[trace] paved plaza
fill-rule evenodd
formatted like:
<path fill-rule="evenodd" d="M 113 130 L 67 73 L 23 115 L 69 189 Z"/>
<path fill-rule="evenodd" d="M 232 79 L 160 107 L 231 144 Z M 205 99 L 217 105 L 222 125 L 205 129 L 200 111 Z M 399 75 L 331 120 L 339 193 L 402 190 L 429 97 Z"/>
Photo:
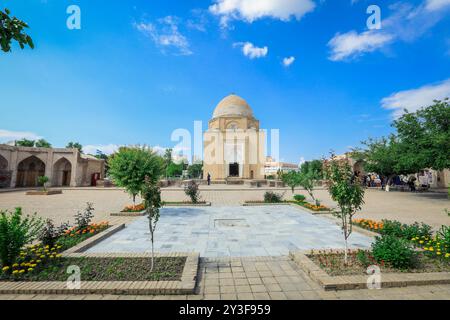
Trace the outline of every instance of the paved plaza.
<path fill-rule="evenodd" d="M 199 252 L 201 257 L 240 257 L 288 255 L 290 251 L 320 248 L 344 248 L 342 233 L 338 225 L 326 218 L 309 214 L 299 208 L 287 206 L 239 207 L 235 206 L 221 207 L 177 208 L 163 208 L 156 232 L 155 241 L 155 251 L 160 252 Z M 150 247 L 148 221 L 147 217 L 142 217 L 129 224 L 127 228 L 113 235 L 87 251 L 101 253 L 116 252 L 148 252 Z M 349 242 L 350 247 L 357 248 L 370 248 L 371 238 L 355 232 Z"/>
<path fill-rule="evenodd" d="M 325 291 L 285 255 L 280 256 L 219 258 L 201 258 L 196 295 L 166 296 L 81 295 L 0 295 L 0 299 L 31 299 L 35 300 L 66 299 L 88 300 L 93 299 L 183 299 L 336 299 L 450 299 L 450 285 L 440 285 L 372 290 L 356 290 L 332 292 Z M 139 218 L 119 217 L 113 218 L 108 214 L 120 211 L 125 205 L 131 203 L 129 196 L 120 189 L 68 189 L 61 195 L 46 197 L 25 196 L 25 191 L 0 192 L 0 209 L 12 209 L 18 206 L 23 207 L 25 213 L 37 212 L 40 216 L 54 219 L 58 222 L 69 221 L 73 222 L 73 217 L 77 210 L 82 210 L 87 202 L 93 202 L 96 209 L 96 221 L 108 220 L 111 224 L 126 223 L 131 227 L 135 224 L 140 226 Z M 406 223 L 421 221 L 432 225 L 436 228 L 443 224 L 450 225 L 450 219 L 444 211 L 450 204 L 445 194 L 433 193 L 416 194 L 405 192 L 395 192 L 387 193 L 376 190 L 367 190 L 364 208 L 359 216 L 379 220 L 386 218 L 399 220 Z M 257 221 L 253 208 L 238 207 L 246 200 L 262 200 L 265 190 L 239 187 L 215 186 L 208 187 L 202 186 L 201 191 L 203 199 L 212 202 L 211 213 L 204 213 L 209 219 L 202 224 L 210 229 L 214 214 L 223 214 L 224 207 L 231 206 L 238 212 L 247 212 L 247 224 L 259 223 L 258 230 L 267 220 Z M 317 227 L 334 229 L 332 224 L 323 224 L 327 219 L 332 222 L 331 217 L 306 216 L 300 211 L 290 211 L 282 214 L 284 219 L 276 219 L 273 213 L 265 216 L 273 224 L 282 225 L 279 230 L 296 226 L 301 230 L 312 228 L 317 223 Z M 163 199 L 167 201 L 187 200 L 182 189 L 163 189 Z M 315 190 L 316 195 L 325 205 L 334 206 L 326 190 Z M 179 217 L 185 209 L 162 211 L 162 217 L 172 214 L 183 223 L 188 223 Z M 174 246 L 177 228 L 172 228 L 165 237 L 172 238 Z M 287 190 L 276 190 L 289 198 L 293 194 Z M 270 211 L 270 207 L 256 207 L 261 212 Z M 239 237 L 246 233 L 228 230 Z M 163 217 L 159 228 L 163 229 L 165 223 Z M 239 226 L 243 223 L 236 221 L 231 223 Z M 201 230 L 193 225 L 192 230 Z M 295 193 L 306 194 L 302 190 Z M 230 213 L 234 218 L 237 213 Z M 295 234 L 290 241 L 295 241 Z M 289 220 L 294 224 L 289 226 Z M 176 248 L 165 248 L 171 250 Z M 295 215 L 295 219 L 290 216 Z"/>

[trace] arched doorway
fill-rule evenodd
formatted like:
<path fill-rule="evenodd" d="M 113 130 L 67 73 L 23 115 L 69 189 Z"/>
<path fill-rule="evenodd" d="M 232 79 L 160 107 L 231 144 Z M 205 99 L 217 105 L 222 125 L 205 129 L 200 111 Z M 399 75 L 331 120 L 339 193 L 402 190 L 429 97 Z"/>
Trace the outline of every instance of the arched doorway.
<path fill-rule="evenodd" d="M 34 156 L 25 159 L 19 163 L 18 168 L 17 174 L 16 187 L 34 187 L 38 186 L 38 177 L 45 175 L 45 163 L 41 160 Z"/>
<path fill-rule="evenodd" d="M 56 186 L 70 186 L 71 176 L 71 172 L 72 166 L 70 162 L 65 158 L 61 158 L 54 164 L 53 173 L 53 185 Z"/>
<path fill-rule="evenodd" d="M 8 170 L 9 164 L 8 166 L 8 161 L 4 157 L 0 155 L 0 188 L 6 188 L 10 186 L 11 175 L 11 171 Z"/>

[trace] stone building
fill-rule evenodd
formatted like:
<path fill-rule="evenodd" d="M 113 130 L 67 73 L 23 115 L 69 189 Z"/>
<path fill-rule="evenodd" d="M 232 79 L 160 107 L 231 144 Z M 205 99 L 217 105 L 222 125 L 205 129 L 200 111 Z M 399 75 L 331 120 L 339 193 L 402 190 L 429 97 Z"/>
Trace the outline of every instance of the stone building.
<path fill-rule="evenodd" d="M 101 160 L 89 155 L 82 154 L 76 149 L 43 148 L 19 147 L 0 144 L 0 188 L 5 188 L 36 187 L 38 184 L 37 180 L 39 176 L 48 176 L 50 186 L 91 186 L 96 185 L 96 181 L 104 178 L 105 161 Z"/>
<path fill-rule="evenodd" d="M 260 123 L 254 116 L 253 111 L 245 100 L 235 95 L 229 95 L 220 102 L 214 110 L 213 117 L 209 122 L 208 129 L 204 135 L 204 175 L 205 180 L 209 172 L 212 180 L 242 179 L 264 179 L 265 149 L 265 136 L 264 131 L 260 130 Z"/>

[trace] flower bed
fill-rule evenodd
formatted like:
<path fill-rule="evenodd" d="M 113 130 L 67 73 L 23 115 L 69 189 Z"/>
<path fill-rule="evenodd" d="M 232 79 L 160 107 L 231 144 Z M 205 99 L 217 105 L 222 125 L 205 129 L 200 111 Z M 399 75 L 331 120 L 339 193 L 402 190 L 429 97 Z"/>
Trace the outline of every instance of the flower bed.
<path fill-rule="evenodd" d="M 62 249 L 64 251 L 74 246 L 75 246 L 93 236 L 105 230 L 110 227 L 107 221 L 96 224 L 96 223 L 91 224 L 84 228 L 73 227 L 65 231 L 65 232 L 56 242 Z"/>
<path fill-rule="evenodd" d="M 354 219 L 353 222 L 356 225 L 364 229 L 374 232 L 380 233 L 383 228 L 384 224 L 383 222 L 378 222 L 373 220 L 367 219 Z"/>
<path fill-rule="evenodd" d="M 150 272 L 151 258 L 121 258 L 117 257 L 111 258 L 86 257 L 74 258 L 60 258 L 50 261 L 41 272 L 25 272 L 18 276 L 9 277 L 4 274 L 0 276 L 0 280 L 7 281 L 15 280 L 26 281 L 66 281 L 68 276 L 66 272 L 69 266 L 75 265 L 79 267 L 84 281 L 180 281 L 186 260 L 186 257 L 156 257 L 154 271 Z"/>
<path fill-rule="evenodd" d="M 141 212 L 145 210 L 145 208 L 144 204 L 140 204 L 136 205 L 129 205 L 124 208 L 121 212 L 130 213 L 134 213 Z"/>
<path fill-rule="evenodd" d="M 370 251 L 364 251 L 360 250 L 356 251 L 353 250 L 348 252 L 348 261 L 346 266 L 344 262 L 344 252 L 338 251 L 320 251 L 309 254 L 306 255 L 310 259 L 330 276 L 361 275 L 367 275 L 367 267 L 374 265 L 379 267 L 382 274 L 385 273 L 417 273 L 440 272 L 450 272 L 450 264 L 442 260 L 432 258 L 423 253 L 417 254 L 416 266 L 409 268 L 395 268 L 384 262 L 377 262 L 376 260 Z"/>
<path fill-rule="evenodd" d="M 307 209 L 317 212 L 330 211 L 330 208 L 327 207 L 323 205 L 317 205 L 306 202 L 301 202 L 295 201 L 297 202 L 292 202 Z"/>

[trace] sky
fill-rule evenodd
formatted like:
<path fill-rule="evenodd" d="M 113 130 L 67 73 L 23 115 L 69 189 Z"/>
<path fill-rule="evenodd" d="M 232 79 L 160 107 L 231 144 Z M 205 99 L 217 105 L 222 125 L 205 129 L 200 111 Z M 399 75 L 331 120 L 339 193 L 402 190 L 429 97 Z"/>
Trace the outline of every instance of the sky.
<path fill-rule="evenodd" d="M 10 53 L 0 53 L 0 143 L 25 137 L 31 139 L 44 138 L 57 147 L 63 147 L 70 141 L 79 141 L 84 147 L 84 151 L 94 153 L 98 149 L 110 154 L 120 145 L 144 144 L 158 148 L 173 147 L 178 143 L 171 140 L 173 130 L 183 128 L 193 132 L 195 121 L 202 121 L 205 130 L 215 107 L 225 96 L 234 93 L 246 99 L 263 129 L 280 129 L 280 160 L 292 162 L 322 158 L 332 150 L 341 154 L 370 137 L 378 137 L 392 133 L 391 121 L 402 114 L 404 108 L 414 111 L 450 95 L 450 0 L 387 1 L 341 0 L 137 0 L 118 1 L 97 0 L 0 0 L 0 8 L 9 8 L 13 14 L 29 24 L 36 49 L 21 49 L 15 44 Z"/>

